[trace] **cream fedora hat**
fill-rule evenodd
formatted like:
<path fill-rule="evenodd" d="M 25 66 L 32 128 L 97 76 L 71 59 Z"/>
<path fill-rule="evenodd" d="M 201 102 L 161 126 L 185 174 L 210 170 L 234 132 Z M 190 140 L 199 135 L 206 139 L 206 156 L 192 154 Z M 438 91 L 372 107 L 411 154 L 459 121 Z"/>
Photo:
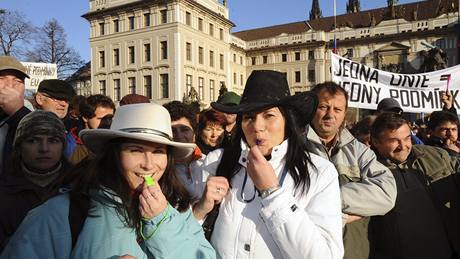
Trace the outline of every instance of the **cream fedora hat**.
<path fill-rule="evenodd" d="M 142 140 L 155 143 L 165 144 L 171 146 L 175 158 L 184 158 L 189 156 L 195 148 L 195 144 L 191 143 L 182 143 L 173 141 L 170 115 L 166 109 L 160 105 L 152 103 L 143 103 L 141 104 L 134 104 L 122 106 L 117 109 L 114 115 L 110 129 L 86 129 L 81 131 L 79 135 L 85 145 L 96 154 L 101 151 L 103 146 L 109 141 L 118 138 L 125 138 L 138 140 Z"/>

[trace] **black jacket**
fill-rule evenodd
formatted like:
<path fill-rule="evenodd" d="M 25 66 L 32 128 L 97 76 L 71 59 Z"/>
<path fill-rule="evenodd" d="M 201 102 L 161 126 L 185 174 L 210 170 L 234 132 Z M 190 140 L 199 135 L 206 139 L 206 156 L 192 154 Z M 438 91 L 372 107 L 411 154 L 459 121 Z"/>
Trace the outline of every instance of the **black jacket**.
<path fill-rule="evenodd" d="M 0 158 L 3 162 L 3 165 L 1 169 L 0 167 L 0 174 L 10 168 L 9 162 L 11 153 L 12 153 L 13 147 L 13 143 L 17 127 L 21 119 L 29 113 L 31 112 L 29 109 L 24 106 L 20 109 L 14 114 L 5 120 L 7 121 L 3 122 L 8 125 L 8 131 L 6 136 L 5 137 L 5 143 L 3 147 L 0 147 L 3 151 L 3 157 Z M 4 118 L 0 118 L 0 121 L 7 117 L 5 114 L 3 114 Z M 4 126 L 5 125 L 0 125 L 0 127 Z M 5 136 L 0 136 L 0 137 L 4 137 Z"/>
<path fill-rule="evenodd" d="M 395 178 L 398 192 L 395 207 L 385 215 L 372 217 L 369 225 L 370 259 L 447 259 L 460 258 L 460 208 L 459 204 L 460 198 L 460 174 L 456 172 L 458 164 L 456 160 L 452 160 L 446 151 L 435 147 L 421 145 L 414 146 L 406 162 L 402 164 L 397 165 L 386 159 L 379 157 L 379 161 L 390 168 Z"/>

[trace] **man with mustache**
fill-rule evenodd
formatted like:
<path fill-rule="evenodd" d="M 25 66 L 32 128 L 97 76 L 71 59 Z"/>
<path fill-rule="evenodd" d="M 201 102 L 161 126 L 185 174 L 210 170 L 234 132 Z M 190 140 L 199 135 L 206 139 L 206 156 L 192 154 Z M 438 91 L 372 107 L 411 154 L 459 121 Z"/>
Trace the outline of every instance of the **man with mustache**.
<path fill-rule="evenodd" d="M 346 91 L 338 85 L 332 82 L 328 82 L 314 86 L 312 92 L 318 96 L 319 102 L 314 118 L 306 130 L 307 143 L 309 151 L 329 160 L 334 164 L 339 174 L 339 181 L 341 186 L 342 206 L 344 229 L 344 237 L 345 258 L 359 259 L 368 257 L 369 247 L 367 237 L 367 227 L 369 216 L 385 214 L 393 208 L 396 196 L 396 184 L 390 170 L 377 161 L 375 154 L 371 149 L 353 137 L 344 125 L 347 108 L 348 95 Z"/>

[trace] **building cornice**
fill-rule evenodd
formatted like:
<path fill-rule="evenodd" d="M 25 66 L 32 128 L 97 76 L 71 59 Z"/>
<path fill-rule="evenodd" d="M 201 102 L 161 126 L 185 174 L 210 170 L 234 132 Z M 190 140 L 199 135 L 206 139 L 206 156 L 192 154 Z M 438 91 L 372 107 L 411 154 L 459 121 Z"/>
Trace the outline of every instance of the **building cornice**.
<path fill-rule="evenodd" d="M 159 5 L 167 5 L 173 3 L 185 2 L 200 9 L 200 10 L 204 11 L 212 16 L 216 19 L 221 21 L 226 24 L 234 28 L 235 24 L 233 22 L 218 14 L 206 7 L 193 0 L 173 0 L 169 1 L 165 0 L 150 0 L 148 1 L 140 1 L 111 7 L 97 10 L 86 13 L 81 16 L 82 17 L 89 21 L 96 19 L 100 19 L 111 15 L 117 15 L 121 12 L 131 12 L 136 9 L 142 9 L 156 4 Z"/>

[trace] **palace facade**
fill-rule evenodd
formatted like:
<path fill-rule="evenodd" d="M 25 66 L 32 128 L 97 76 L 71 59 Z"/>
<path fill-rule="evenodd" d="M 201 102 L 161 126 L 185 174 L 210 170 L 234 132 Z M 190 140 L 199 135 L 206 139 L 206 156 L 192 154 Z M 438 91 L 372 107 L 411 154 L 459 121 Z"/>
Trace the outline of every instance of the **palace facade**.
<path fill-rule="evenodd" d="M 285 73 L 293 93 L 307 90 L 313 85 L 330 79 L 330 54 L 334 46 L 332 39 L 337 38 L 337 50 L 340 55 L 372 67 L 404 73 L 420 73 L 428 49 L 437 48 L 447 55 L 447 67 L 458 63 L 457 44 L 458 0 L 429 0 L 399 5 L 394 1 L 388 0 L 386 7 L 361 11 L 359 0 L 348 0 L 346 13 L 333 17 L 323 17 L 318 0 L 313 1 L 308 20 L 231 33 L 235 24 L 229 20 L 228 1 L 205 0 L 90 0 L 90 11 L 82 16 L 90 22 L 91 70 L 91 93 L 106 94 L 118 102 L 122 96 L 131 93 L 143 94 L 160 103 L 183 99 L 193 87 L 197 92 L 200 100 L 204 106 L 217 99 L 220 87 L 224 86 L 241 94 L 247 77 L 252 70 L 269 69 Z"/>

